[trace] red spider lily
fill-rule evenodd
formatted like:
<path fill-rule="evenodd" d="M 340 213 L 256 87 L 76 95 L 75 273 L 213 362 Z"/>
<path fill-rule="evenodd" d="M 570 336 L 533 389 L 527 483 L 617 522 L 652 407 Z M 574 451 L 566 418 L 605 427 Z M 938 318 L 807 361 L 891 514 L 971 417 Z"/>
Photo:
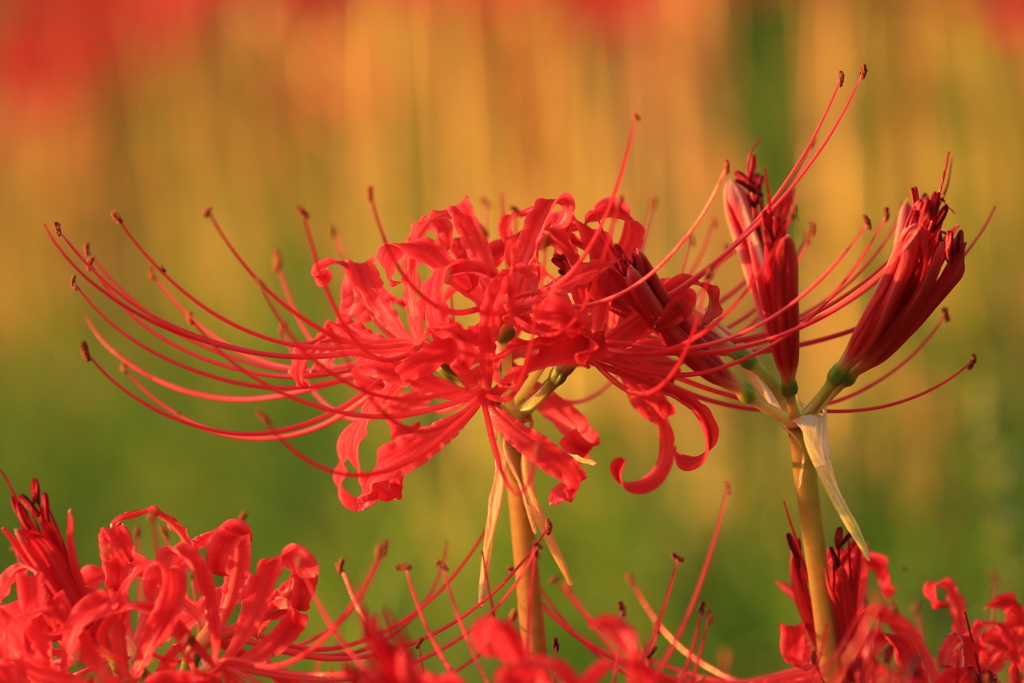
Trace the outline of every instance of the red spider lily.
<path fill-rule="evenodd" d="M 148 312 L 89 254 L 56 241 L 78 272 L 75 288 L 95 304 L 78 282 L 87 282 L 161 342 L 189 356 L 186 363 L 121 327 L 95 305 L 101 317 L 146 351 L 194 373 L 256 394 L 244 397 L 199 391 L 168 382 L 133 362 L 98 335 L 102 344 L 120 360 L 136 391 L 120 386 L 147 406 L 178 421 L 234 438 L 284 441 L 346 420 L 338 441 L 338 466 L 332 469 L 342 503 L 354 510 L 401 497 L 403 475 L 434 457 L 477 413 L 484 417 L 499 474 L 513 477 L 503 466 L 499 440 L 522 452 L 528 461 L 559 480 L 549 496 L 551 504 L 572 499 L 585 474 L 581 465 L 599 437 L 580 412 L 553 392 L 577 366 L 595 367 L 624 390 L 639 413 L 658 427 L 662 446 L 658 463 L 643 484 L 626 486 L 632 490 L 648 490 L 663 480 L 673 461 L 685 470 L 701 465 L 718 436 L 711 412 L 688 391 L 672 381 L 681 359 L 721 386 L 739 387 L 714 351 L 687 354 L 682 336 L 713 314 L 696 308 L 688 284 L 671 295 L 661 289 L 665 316 L 675 319 L 676 336 L 650 326 L 650 307 L 631 307 L 624 274 L 635 282 L 636 270 L 623 271 L 623 253 L 637 254 L 645 234 L 624 203 L 603 201 L 580 222 L 571 195 L 537 201 L 533 207 L 501 216 L 497 238 L 489 241 L 468 200 L 416 222 L 407 241 L 382 245 L 376 263 L 316 257 L 312 275 L 325 292 L 335 317 L 321 325 L 297 310 L 280 269 L 282 294 L 262 288 L 281 324 L 276 338 L 248 330 L 207 308 L 163 271 L 153 275 L 185 317 L 185 327 Z M 317 410 L 319 415 L 292 425 L 245 433 L 208 427 L 177 413 L 151 391 L 143 380 L 184 393 L 222 401 L 290 400 Z M 691 457 L 675 451 L 669 398 L 691 410 L 705 432 L 705 453 Z M 254 338 L 253 349 L 223 340 L 187 309 L 184 300 Z M 375 466 L 364 471 L 358 452 L 372 421 L 386 421 L 392 438 L 378 449 Z M 564 435 L 557 446 L 530 426 L 528 417 L 536 410 Z M 336 266 L 344 276 L 336 298 L 329 287 Z M 355 391 L 334 402 L 326 392 L 345 387 Z M 360 493 L 349 493 L 344 484 L 355 477 Z M 546 264 L 548 250 L 559 271 L 551 273 Z M 622 233 L 616 242 L 609 231 L 621 222 Z M 718 289 L 705 284 L 698 287 L 716 298 Z M 277 347 L 270 351 L 254 348 L 268 341 Z M 656 275 L 647 279 L 648 287 L 661 285 Z M 611 298 L 602 302 L 592 298 L 598 292 Z"/>
<path fill-rule="evenodd" d="M 255 573 L 251 572 L 251 532 L 245 522 L 237 518 L 193 539 L 175 519 L 154 508 L 121 515 L 99 534 L 101 565 L 80 567 L 74 550 L 73 521 L 69 512 L 67 540 L 62 539 L 45 494 L 33 480 L 31 497 L 14 495 L 11 502 L 22 526 L 12 532 L 4 529 L 18 561 L 0 574 L 0 594 L 8 598 L 13 587 L 18 598 L 0 606 L 0 670 L 19 680 L 70 681 L 82 676 L 111 681 L 205 681 L 236 680 L 254 676 L 277 677 L 275 660 L 296 652 L 293 643 L 306 627 L 308 610 L 318 576 L 318 565 L 303 547 L 291 543 L 277 556 L 260 560 Z M 140 516 L 162 521 L 181 540 L 158 548 L 154 559 L 143 557 L 124 522 Z"/>
<path fill-rule="evenodd" d="M 650 658 L 650 650 L 621 616 L 589 616 L 564 583 L 561 587 L 585 621 L 591 637 L 574 628 L 546 593 L 542 595 L 548 615 L 594 656 L 582 675 L 560 656 L 528 653 L 513 622 L 495 617 L 514 592 L 514 584 L 530 573 L 538 558 L 535 552 L 468 611 L 457 607 L 452 584 L 478 547 L 452 572 L 442 560 L 432 588 L 421 599 L 408 579 L 416 611 L 382 628 L 362 603 L 388 549 L 379 545 L 363 583 L 354 589 L 341 562 L 337 566 L 352 601 L 336 618 L 329 617 L 316 595 L 319 565 L 303 547 L 290 543 L 279 555 L 259 560 L 253 573 L 251 530 L 238 518 L 194 538 L 172 517 L 153 507 L 121 515 L 99 533 L 101 564 L 80 566 L 74 551 L 73 521 L 69 512 L 66 539 L 51 514 L 48 497 L 33 480 L 31 496 L 11 497 L 22 527 L 6 532 L 17 560 L 0 574 L 0 680 L 70 682 L 84 679 L 105 681 L 218 682 L 250 680 L 299 681 L 397 681 L 447 683 L 464 680 L 464 670 L 475 665 L 483 681 L 559 681 L 589 683 L 620 675 L 637 681 L 697 680 L 696 665 L 716 671 L 678 641 L 682 626 L 670 640 L 687 658 L 682 667 Z M 454 618 L 439 628 L 428 623 L 423 610 L 445 595 L 450 599 Z M 145 518 L 153 531 L 155 559 L 142 555 L 139 538 L 124 523 Z M 312 636 L 307 631 L 307 609 L 315 603 L 328 627 Z M 352 614 L 359 616 L 363 634 L 358 640 L 345 640 L 339 629 Z M 456 661 L 451 647 L 462 642 L 468 649 L 469 660 Z M 498 659 L 499 665 L 491 679 L 481 660 Z M 714 546 L 714 539 L 690 605 L 694 604 Z M 407 634 L 419 621 L 425 634 L 415 640 Z M 706 633 L 708 620 L 701 620 L 693 639 Z M 444 669 L 438 674 L 424 668 L 431 663 Z M 409 577 L 409 565 L 396 566 Z M 179 537 L 172 544 L 168 531 Z"/>
<path fill-rule="evenodd" d="M 1004 621 L 968 619 L 964 600 L 952 579 L 924 583 L 923 593 L 934 609 L 949 608 L 951 630 L 934 658 L 928 650 L 918 626 L 901 614 L 889 602 L 895 593 L 888 571 L 888 559 L 873 551 L 868 560 L 841 530 L 836 531 L 834 548 L 830 549 L 827 579 L 839 644 L 831 662 L 818 662 L 814 650 L 814 630 L 806 583 L 806 570 L 799 542 L 788 534 L 791 552 L 790 584 L 779 585 L 796 604 L 803 623 L 798 626 L 780 625 L 780 650 L 785 660 L 797 668 L 758 678 L 767 681 L 847 681 L 914 681 L 944 683 L 996 683 L 996 673 L 1008 668 L 1010 681 L 1020 681 L 1024 670 L 1024 611 L 1014 595 L 1007 593 L 996 596 L 984 609 L 1004 612 Z M 875 575 L 879 596 L 869 600 L 867 589 L 869 569 Z"/>
<path fill-rule="evenodd" d="M 892 250 L 865 311 L 850 337 L 847 347 L 829 379 L 836 384 L 851 385 L 860 374 L 882 363 L 895 353 L 934 311 L 963 276 L 965 266 L 966 246 L 963 232 L 956 229 L 945 231 L 941 229 L 949 210 L 943 198 L 946 188 L 921 197 L 916 187 L 911 190 L 912 202 L 903 202 L 896 220 Z"/>
<path fill-rule="evenodd" d="M 725 216 L 732 237 L 737 240 L 746 235 L 738 250 L 744 277 L 757 311 L 765 322 L 765 332 L 774 340 L 771 351 L 781 379 L 783 396 L 791 396 L 796 393 L 795 376 L 799 358 L 799 327 L 800 317 L 797 299 L 799 293 L 797 252 L 792 238 L 788 233 L 794 210 L 792 193 L 783 196 L 778 204 L 770 204 L 771 194 L 764 186 L 767 176 L 757 173 L 756 158 L 752 152 L 748 155 L 746 171 L 736 171 L 734 180 L 727 184 L 724 192 Z M 746 232 L 748 226 L 753 225 L 758 214 L 762 219 L 754 232 Z M 765 204 L 766 192 L 770 203 Z"/>

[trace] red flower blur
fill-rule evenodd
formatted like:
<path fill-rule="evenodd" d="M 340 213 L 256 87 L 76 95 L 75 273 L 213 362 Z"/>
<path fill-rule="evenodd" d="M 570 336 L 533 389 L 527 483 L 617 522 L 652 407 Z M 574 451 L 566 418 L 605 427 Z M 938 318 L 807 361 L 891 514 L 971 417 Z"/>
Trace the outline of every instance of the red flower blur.
<path fill-rule="evenodd" d="M 72 681 L 84 676 L 106 681 L 205 681 L 238 680 L 255 676 L 273 677 L 279 667 L 274 661 L 302 650 L 292 645 L 304 630 L 319 571 L 313 556 L 301 546 L 289 543 L 278 556 L 259 560 L 255 574 L 251 570 L 251 530 L 242 519 L 230 519 L 216 529 L 194 538 L 173 518 L 154 507 L 121 515 L 99 534 L 101 566 L 80 566 L 75 552 L 73 520 L 69 511 L 67 538 L 63 538 L 50 509 L 48 497 L 33 480 L 31 496 L 12 496 L 12 504 L 22 528 L 4 531 L 18 560 L 0 574 L 0 595 L 5 601 L 15 588 L 16 598 L 0 605 L 0 671 L 6 680 Z M 124 521 L 140 517 L 163 522 L 180 540 L 159 547 L 153 560 L 142 555 Z"/>
<path fill-rule="evenodd" d="M 1008 668 L 1009 680 L 1019 682 L 1024 671 L 1024 611 L 1013 593 L 1005 593 L 994 597 L 984 610 L 1003 612 L 1004 620 L 976 620 L 968 623 L 965 601 L 951 578 L 923 584 L 923 593 L 934 609 L 949 609 L 951 628 L 934 658 L 929 652 L 918 626 L 895 608 L 890 601 L 895 593 L 888 571 L 888 559 L 872 551 L 869 560 L 840 528 L 835 535 L 835 547 L 830 549 L 827 576 L 829 594 L 836 625 L 838 647 L 831 661 L 818 663 L 814 649 L 814 627 L 806 581 L 806 571 L 799 542 L 788 534 L 791 552 L 790 584 L 778 584 L 796 604 L 802 620 L 799 626 L 780 625 L 780 650 L 785 661 L 797 668 L 764 677 L 776 681 L 817 681 L 824 675 L 826 681 L 914 681 L 944 683 L 995 683 L 998 673 Z M 876 597 L 868 599 L 868 570 L 874 574 L 878 591 Z"/>

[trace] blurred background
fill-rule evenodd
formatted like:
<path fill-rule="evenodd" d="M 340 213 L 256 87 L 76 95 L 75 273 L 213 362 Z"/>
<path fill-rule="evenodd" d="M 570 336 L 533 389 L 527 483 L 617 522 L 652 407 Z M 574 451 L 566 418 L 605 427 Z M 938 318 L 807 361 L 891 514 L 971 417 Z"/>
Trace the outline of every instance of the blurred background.
<path fill-rule="evenodd" d="M 260 557 L 296 541 L 313 550 L 326 570 L 320 587 L 327 605 L 342 605 L 344 589 L 328 568 L 341 555 L 356 576 L 368 566 L 374 542 L 391 539 L 391 562 L 411 562 L 425 591 L 438 556 L 463 557 L 481 530 L 492 464 L 477 422 L 433 462 L 407 477 L 404 500 L 354 514 L 341 508 L 329 477 L 299 462 L 278 444 L 235 443 L 169 422 L 129 400 L 79 358 L 86 306 L 67 286 L 70 270 L 44 236 L 43 222 L 60 221 L 76 245 L 90 240 L 94 254 L 141 300 L 172 318 L 176 313 L 146 278 L 146 264 L 107 216 L 116 208 L 153 255 L 209 305 L 270 334 L 275 325 L 260 296 L 201 215 L 211 205 L 243 255 L 267 278 L 275 246 L 312 317 L 328 317 L 308 277 L 309 259 L 295 205 L 306 207 L 323 247 L 334 224 L 351 259 L 371 258 L 379 242 L 364 195 L 372 184 L 390 237 L 398 240 L 417 217 L 468 197 L 519 206 L 570 191 L 583 211 L 611 191 L 634 111 L 643 117 L 621 191 L 640 214 L 653 196 L 659 201 L 647 252 L 660 256 L 692 221 L 728 158 L 738 167 L 757 138 L 759 159 L 781 181 L 812 131 L 842 68 L 851 84 L 862 61 L 871 71 L 833 141 L 799 188 L 800 231 L 818 224 L 807 273 L 831 261 L 869 214 L 877 226 L 884 206 L 897 207 L 912 185 L 936 189 L 947 151 L 956 158 L 948 201 L 970 238 L 997 205 L 991 229 L 970 256 L 965 279 L 947 302 L 953 320 L 910 366 L 860 400 L 862 407 L 911 395 L 943 379 L 977 353 L 979 366 L 938 392 L 892 410 L 833 416 L 833 458 L 840 483 L 873 548 L 890 555 L 900 608 L 913 610 L 923 580 L 953 576 L 964 590 L 972 616 L 980 616 L 998 574 L 1000 590 L 1024 590 L 1022 367 L 1021 185 L 1024 180 L 1024 2 L 947 1 L 883 2 L 616 0 L 215 0 L 131 1 L 6 0 L 0 10 L 0 464 L 20 491 L 37 476 L 58 510 L 74 508 L 81 557 L 96 562 L 95 531 L 122 511 L 156 504 L 199 533 L 246 509 Z M 794 501 L 784 433 L 765 418 L 719 410 L 722 440 L 703 469 L 673 473 L 664 487 L 641 498 L 613 484 L 606 463 L 628 448 L 633 475 L 653 458 L 657 434 L 612 395 L 584 409 L 603 436 L 596 466 L 574 502 L 549 511 L 584 603 L 592 613 L 613 612 L 621 599 L 644 637 L 650 631 L 621 577 L 630 570 L 653 600 L 661 600 L 675 552 L 686 557 L 667 620 L 679 619 L 708 542 L 725 479 L 734 491 L 703 596 L 714 615 L 705 655 L 743 676 L 779 669 L 778 622 L 797 623 L 796 610 L 772 583 L 789 578 L 784 501 Z M 176 408 L 208 423 L 260 428 L 248 407 L 175 400 Z M 403 613 L 412 606 L 400 575 L 383 572 L 370 605 Z M 800 369 L 804 395 L 811 395 L 842 347 L 809 351 Z M 337 431 L 328 429 L 303 447 L 330 465 Z M 683 414 L 676 422 L 683 450 L 700 446 L 696 426 Z M 924 605 L 921 617 L 934 645 L 949 622 Z M 567 391 L 580 396 L 600 386 L 598 379 L 579 371 Z M 115 362 L 94 343 L 94 353 L 110 369 Z"/>

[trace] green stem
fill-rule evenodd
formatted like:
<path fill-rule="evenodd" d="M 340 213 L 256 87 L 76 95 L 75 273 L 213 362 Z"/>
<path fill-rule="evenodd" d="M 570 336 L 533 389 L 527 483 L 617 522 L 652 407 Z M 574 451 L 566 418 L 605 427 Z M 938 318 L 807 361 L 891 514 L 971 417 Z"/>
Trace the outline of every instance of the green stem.
<path fill-rule="evenodd" d="M 807 577 L 816 637 L 816 645 L 819 655 L 819 662 L 828 660 L 836 649 L 835 625 L 826 582 L 826 549 L 817 473 L 811 462 L 802 433 L 798 428 L 789 430 L 794 481 L 797 495 L 804 558 L 807 570 Z"/>
<path fill-rule="evenodd" d="M 521 576 L 516 585 L 517 611 L 520 634 L 531 653 L 546 654 L 546 641 L 544 617 L 542 607 L 540 581 L 537 563 L 528 559 L 534 551 L 535 535 L 526 509 L 525 494 L 523 490 L 516 491 L 510 486 L 507 491 L 514 563 L 525 575 Z M 518 451 L 506 444 L 505 453 L 509 469 L 515 472 L 523 486 L 529 485 L 523 479 L 521 463 L 522 457 Z M 509 483 L 514 485 L 515 479 L 509 476 Z"/>

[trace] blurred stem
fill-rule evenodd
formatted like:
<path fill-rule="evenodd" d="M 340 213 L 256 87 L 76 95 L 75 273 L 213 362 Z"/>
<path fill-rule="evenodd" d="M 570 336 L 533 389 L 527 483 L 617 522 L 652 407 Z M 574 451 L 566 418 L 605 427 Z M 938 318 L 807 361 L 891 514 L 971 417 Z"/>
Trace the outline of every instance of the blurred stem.
<path fill-rule="evenodd" d="M 520 633 L 530 652 L 535 653 L 546 654 L 546 637 L 538 567 L 536 562 L 528 560 L 534 550 L 535 538 L 526 507 L 524 490 L 515 491 L 510 485 L 507 490 L 514 563 L 523 574 L 516 583 L 517 611 Z M 505 444 L 508 467 L 513 471 L 523 487 L 528 485 L 522 473 L 522 456 L 517 450 Z M 514 486 L 515 478 L 508 477 L 508 482 Z"/>
<path fill-rule="evenodd" d="M 794 481 L 797 495 L 804 559 L 807 571 L 807 578 L 815 629 L 816 643 L 820 662 L 828 662 L 836 648 L 835 624 L 827 588 L 825 567 L 826 557 L 826 546 L 820 500 L 818 477 L 807 452 L 802 432 L 798 429 L 790 429 L 789 432 Z"/>

